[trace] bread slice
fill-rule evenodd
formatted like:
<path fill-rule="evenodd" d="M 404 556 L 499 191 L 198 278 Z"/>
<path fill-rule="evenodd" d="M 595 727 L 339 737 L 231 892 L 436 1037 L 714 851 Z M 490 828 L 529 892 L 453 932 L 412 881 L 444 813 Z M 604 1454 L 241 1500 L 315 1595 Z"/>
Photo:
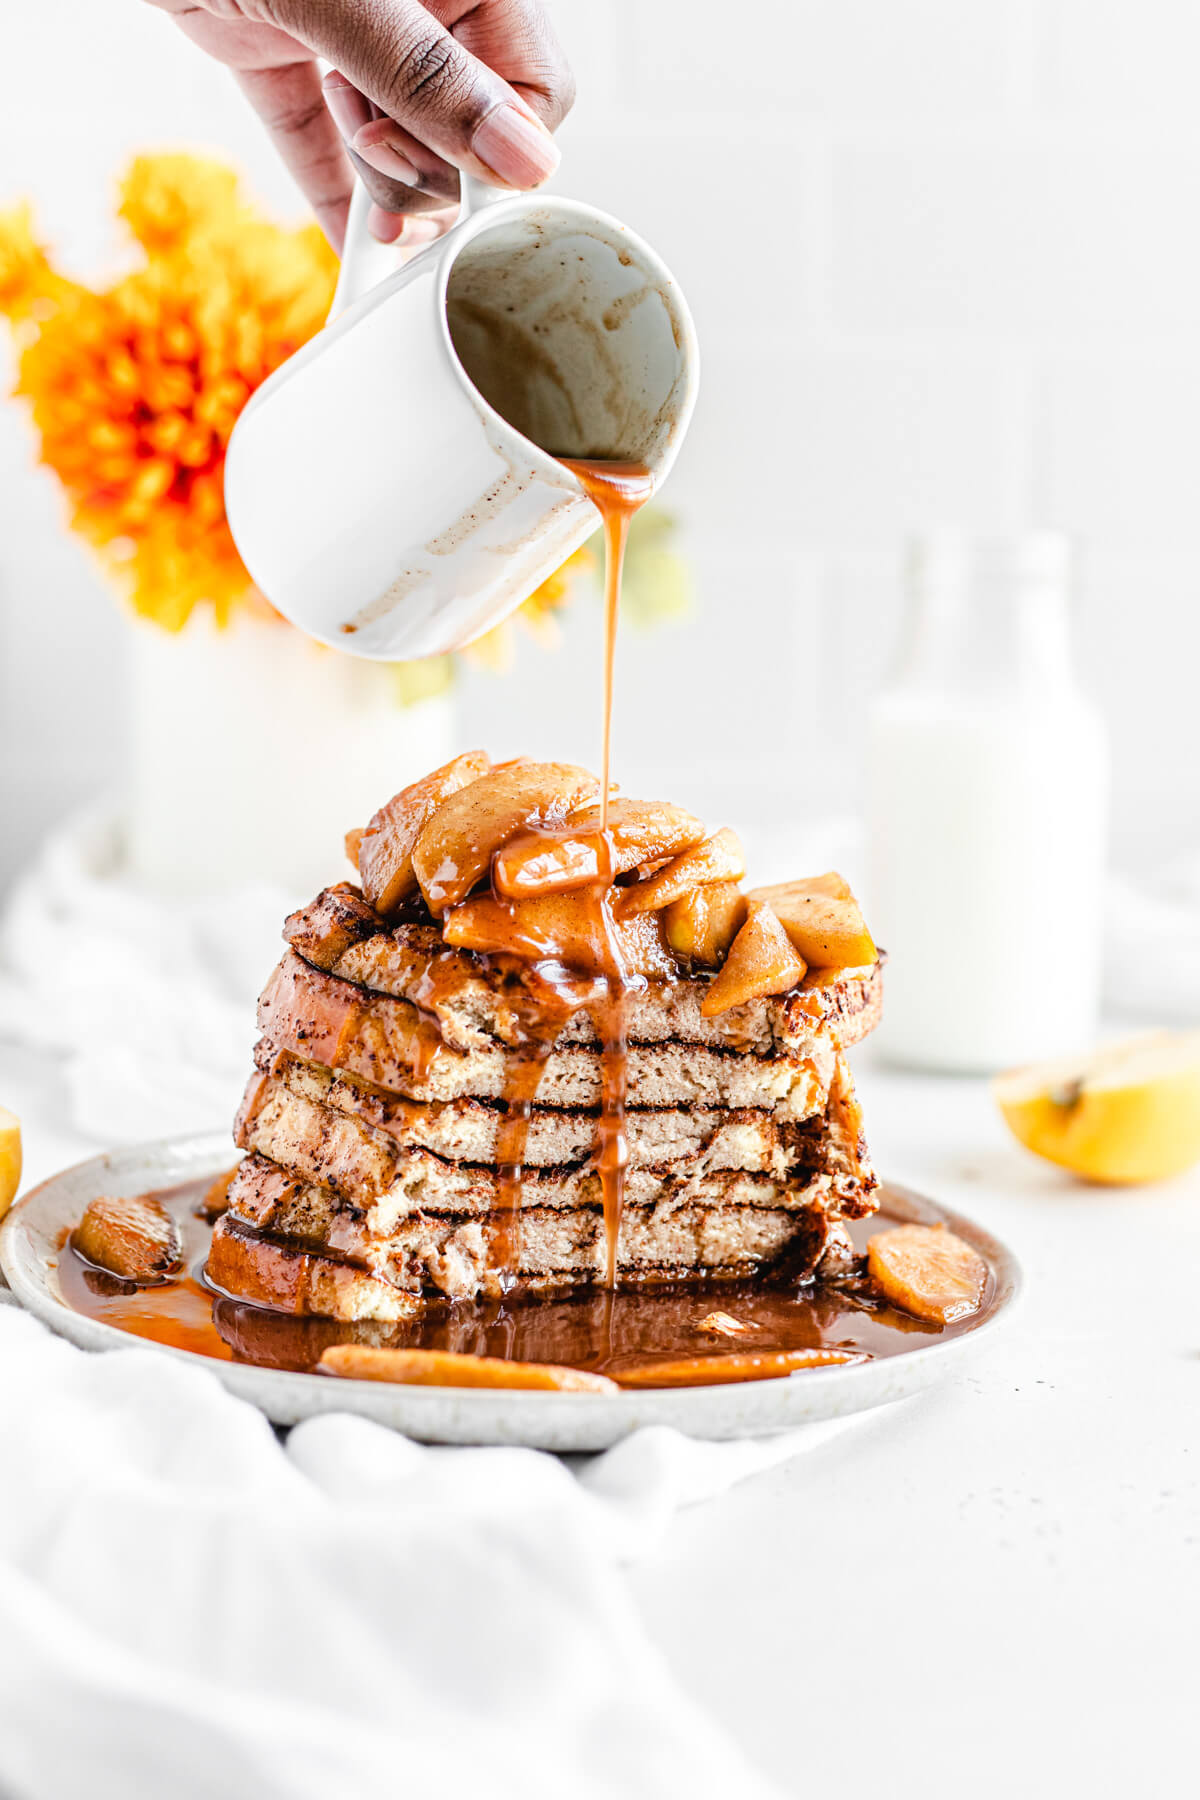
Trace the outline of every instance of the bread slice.
<path fill-rule="evenodd" d="M 411 1002 L 363 989 L 346 980 L 320 972 L 289 951 L 277 967 L 259 1001 L 258 1024 L 271 1047 L 340 1070 L 413 1100 L 442 1101 L 465 1097 L 505 1100 L 512 1076 L 512 1055 L 495 1040 L 467 1052 L 451 1048 Z M 813 1033 L 803 1058 L 747 1055 L 688 1041 L 629 1044 L 626 1067 L 628 1091 L 639 1106 L 765 1108 L 787 1121 L 805 1120 L 823 1107 L 837 1063 L 837 1045 L 827 1033 Z M 567 1043 L 548 1054 L 535 1099 L 544 1106 L 598 1108 L 603 1093 L 600 1051 L 580 1043 Z"/>
<path fill-rule="evenodd" d="M 432 1294 L 455 1299 L 502 1296 L 494 1246 L 508 1219 L 495 1212 L 467 1216 L 418 1212 L 399 1220 L 386 1236 L 374 1235 L 361 1211 L 339 1205 L 328 1190 L 307 1185 L 255 1157 L 243 1188 L 231 1193 L 231 1209 L 214 1228 L 209 1264 L 209 1278 L 224 1292 L 248 1299 L 264 1292 L 263 1274 L 252 1274 L 250 1290 L 243 1284 L 252 1241 L 265 1238 L 289 1251 L 276 1276 L 275 1297 L 260 1302 L 287 1311 L 327 1312 L 338 1318 L 400 1318 L 406 1315 L 388 1296 L 351 1281 L 351 1298 L 344 1293 L 348 1267 L 418 1303 Z M 790 1274 L 810 1275 L 828 1248 L 842 1249 L 845 1228 L 824 1209 L 828 1177 L 818 1177 L 812 1186 L 813 1205 L 799 1208 L 728 1203 L 626 1204 L 618 1241 L 618 1265 L 622 1281 L 747 1276 L 787 1260 Z M 554 1289 L 603 1281 L 607 1252 L 603 1213 L 598 1203 L 564 1207 L 530 1206 L 522 1210 L 512 1271 L 526 1284 Z"/>
<path fill-rule="evenodd" d="M 505 1152 L 506 1108 L 502 1102 L 465 1097 L 445 1102 L 414 1102 L 324 1066 L 264 1047 L 262 1069 L 250 1077 L 235 1126 L 235 1142 L 287 1162 L 288 1147 L 329 1171 L 316 1177 L 338 1186 L 358 1185 L 375 1191 L 391 1182 L 396 1158 L 408 1150 L 427 1150 L 449 1161 L 493 1165 Z M 818 1115 L 802 1123 L 784 1124 L 764 1110 L 697 1108 L 629 1109 L 625 1122 L 629 1169 L 687 1167 L 694 1173 L 727 1169 L 781 1176 L 814 1168 L 824 1152 L 825 1121 Z M 599 1148 L 599 1112 L 535 1107 L 529 1117 L 520 1159 L 527 1169 L 586 1163 Z M 263 1135 L 269 1133 L 278 1148 L 266 1148 Z"/>
<path fill-rule="evenodd" d="M 482 959 L 472 952 L 448 948 L 435 925 L 402 924 L 390 931 L 349 883 L 325 889 L 311 905 L 291 915 L 285 924 L 284 941 L 311 966 L 377 993 L 408 1001 L 436 1022 L 447 1045 L 463 1051 L 520 1042 L 529 1008 L 528 970 L 514 958 Z M 791 994 L 750 1002 L 706 1020 L 699 1010 L 713 978 L 705 974 L 652 984 L 627 999 L 626 1034 L 630 1044 L 663 1043 L 671 1039 L 765 1056 L 808 1054 L 815 1031 L 835 1031 L 842 1048 L 862 1039 L 878 1021 L 881 998 L 880 968 L 874 967 L 814 975 Z M 565 1026 L 558 1044 L 596 1044 L 595 1028 L 587 1010 L 579 1010 Z"/>

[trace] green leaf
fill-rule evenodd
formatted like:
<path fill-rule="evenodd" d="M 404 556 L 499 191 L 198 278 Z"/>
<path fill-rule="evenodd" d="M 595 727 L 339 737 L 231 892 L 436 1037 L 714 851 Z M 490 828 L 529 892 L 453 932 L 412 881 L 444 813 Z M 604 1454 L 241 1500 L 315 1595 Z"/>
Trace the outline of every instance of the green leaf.
<path fill-rule="evenodd" d="M 674 517 L 662 509 L 651 506 L 636 515 L 631 525 L 626 555 L 622 599 L 622 616 L 636 629 L 643 629 L 664 621 L 681 617 L 690 611 L 694 600 L 694 582 L 690 562 L 672 545 L 677 529 Z"/>
<path fill-rule="evenodd" d="M 455 679 L 454 658 L 448 654 L 415 661 L 401 662 L 386 665 L 393 684 L 395 696 L 400 705 L 407 707 L 438 696 L 452 687 Z"/>

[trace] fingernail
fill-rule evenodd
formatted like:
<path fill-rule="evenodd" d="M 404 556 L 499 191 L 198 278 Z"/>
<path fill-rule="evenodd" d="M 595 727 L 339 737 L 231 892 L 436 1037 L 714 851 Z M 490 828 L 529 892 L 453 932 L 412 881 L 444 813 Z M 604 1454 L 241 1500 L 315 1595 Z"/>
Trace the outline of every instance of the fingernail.
<path fill-rule="evenodd" d="M 420 215 L 405 216 L 389 213 L 374 203 L 368 210 L 367 225 L 370 232 L 378 241 L 405 249 L 415 248 L 434 241 L 445 229 L 444 221 Z"/>
<path fill-rule="evenodd" d="M 364 95 L 336 71 L 332 71 L 324 78 L 323 91 L 326 103 L 337 128 L 348 143 L 360 129 L 371 120 L 370 107 Z"/>
<path fill-rule="evenodd" d="M 383 137 L 377 137 L 363 142 L 361 130 L 353 140 L 352 147 L 356 154 L 378 172 L 407 186 L 418 186 L 421 179 L 420 173 L 412 162 Z"/>
<path fill-rule="evenodd" d="M 505 183 L 520 188 L 536 186 L 552 174 L 560 162 L 560 154 L 549 132 L 511 104 L 502 104 L 488 114 L 476 129 L 471 142 L 471 149 L 479 160 Z"/>

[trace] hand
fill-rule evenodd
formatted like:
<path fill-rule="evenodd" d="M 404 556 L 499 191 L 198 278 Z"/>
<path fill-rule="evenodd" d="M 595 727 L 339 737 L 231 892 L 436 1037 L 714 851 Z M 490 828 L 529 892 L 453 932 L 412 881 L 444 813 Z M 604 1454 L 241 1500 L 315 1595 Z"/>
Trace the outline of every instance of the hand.
<path fill-rule="evenodd" d="M 457 205 L 459 170 L 517 190 L 536 186 L 553 172 L 560 158 L 549 132 L 561 122 L 575 98 L 573 78 L 538 0 L 302 0 L 149 0 L 173 15 L 191 40 L 232 69 L 336 249 L 341 246 L 355 170 L 374 199 L 369 225 L 377 237 L 411 246 L 435 237 L 451 223 Z M 320 56 L 335 66 L 322 83 L 316 62 Z"/>

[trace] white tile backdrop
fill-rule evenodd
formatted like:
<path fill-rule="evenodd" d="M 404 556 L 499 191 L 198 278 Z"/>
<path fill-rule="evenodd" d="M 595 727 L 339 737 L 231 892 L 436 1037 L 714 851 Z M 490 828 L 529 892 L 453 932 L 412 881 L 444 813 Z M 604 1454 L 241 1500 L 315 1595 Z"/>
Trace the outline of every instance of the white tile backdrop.
<path fill-rule="evenodd" d="M 1080 533 L 1087 554 L 1078 615 L 1083 666 L 1108 711 L 1116 747 L 1115 844 L 1124 862 L 1200 841 L 1200 763 L 1195 692 L 1200 649 L 1200 124 L 1195 104 L 1200 18 L 1190 0 L 770 0 L 737 10 L 713 0 L 550 0 L 580 78 L 559 184 L 616 212 L 654 241 L 684 284 L 698 320 L 705 362 L 701 407 L 669 494 L 699 572 L 699 603 L 689 622 L 622 644 L 617 756 L 627 783 L 749 820 L 780 804 L 799 817 L 854 804 L 859 709 L 885 663 L 897 623 L 897 546 L 910 526 L 953 520 L 985 529 L 1052 523 Z M 108 182 L 131 149 L 168 142 L 215 146 L 242 161 L 266 201 L 293 212 L 296 200 L 229 79 L 138 0 L 45 0 L 5 18 L 8 77 L 0 125 L 0 200 L 32 192 L 49 233 L 80 267 L 95 273 L 115 257 Z M 119 777 L 123 751 L 121 625 L 78 550 L 62 538 L 52 486 L 30 468 L 30 443 L 17 408 L 0 414 L 0 878 L 17 864 L 42 822 Z M 555 658 L 529 646 L 507 679 L 471 675 L 462 690 L 465 736 L 497 746 L 595 757 L 598 621 L 594 605 L 577 610 Z"/>

